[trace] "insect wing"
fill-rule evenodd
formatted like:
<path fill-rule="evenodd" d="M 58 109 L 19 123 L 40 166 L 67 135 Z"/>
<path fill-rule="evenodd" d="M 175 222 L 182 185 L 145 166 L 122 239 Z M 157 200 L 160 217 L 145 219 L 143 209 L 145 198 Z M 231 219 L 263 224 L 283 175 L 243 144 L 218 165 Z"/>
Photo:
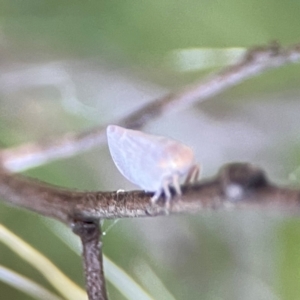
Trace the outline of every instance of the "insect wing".
<path fill-rule="evenodd" d="M 161 145 L 165 144 L 160 140 L 165 138 L 163 138 L 142 133 L 138 131 L 125 129 L 117 126 L 112 125 L 107 128 L 108 145 L 114 162 L 121 173 L 125 177 L 130 181 L 146 190 L 152 191 L 156 190 L 161 186 L 162 176 L 162 171 L 158 163 L 160 161 L 163 151 Z"/>

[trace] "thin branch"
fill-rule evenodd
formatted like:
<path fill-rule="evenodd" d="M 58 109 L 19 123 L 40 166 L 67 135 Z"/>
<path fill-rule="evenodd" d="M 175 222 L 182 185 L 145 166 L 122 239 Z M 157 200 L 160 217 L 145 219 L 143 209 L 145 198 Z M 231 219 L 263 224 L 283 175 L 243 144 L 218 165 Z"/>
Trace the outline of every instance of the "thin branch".
<path fill-rule="evenodd" d="M 168 211 L 166 211 L 164 197 L 160 198 L 157 204 L 151 204 L 151 198 L 154 194 L 141 191 L 119 192 L 81 192 L 70 190 L 64 190 L 17 175 L 10 174 L 4 171 L 0 172 L 0 197 L 6 202 L 35 211 L 45 216 L 53 217 L 67 223 L 71 223 L 75 220 L 90 221 L 102 219 L 137 217 L 144 217 L 183 213 L 195 213 L 208 210 L 247 209 L 278 209 L 293 213 L 300 213 L 300 190 L 277 186 L 268 181 L 263 171 L 249 164 L 237 163 L 224 166 L 214 178 L 204 180 L 192 185 L 182 187 L 183 196 L 174 198 Z"/>
<path fill-rule="evenodd" d="M 106 300 L 108 299 L 106 291 L 103 267 L 102 244 L 99 240 L 101 237 L 101 231 L 98 219 L 90 222 L 78 221 L 73 222 L 73 232 L 79 236 L 81 240 L 83 249 L 82 256 L 83 254 L 83 259 L 85 275 L 86 283 L 86 289 L 88 294 L 89 300 Z"/>
<path fill-rule="evenodd" d="M 148 104 L 120 120 L 117 120 L 110 123 L 120 125 L 127 128 L 137 129 L 142 127 L 148 122 L 163 115 L 178 111 L 186 108 L 197 102 L 206 100 L 217 94 L 250 78 L 258 75 L 265 71 L 291 63 L 299 62 L 300 58 L 300 44 L 284 49 L 273 43 L 269 46 L 250 49 L 240 62 L 232 66 L 226 68 L 220 72 L 192 85 L 187 86 L 176 93 L 169 94 Z M 69 134 L 52 142 L 44 143 L 35 143 L 23 145 L 18 147 L 4 150 L 0 153 L 0 165 L 13 172 L 20 171 L 47 163 L 57 159 L 65 158 L 90 149 L 95 146 L 100 145 L 106 142 L 105 133 L 105 126 L 78 134 Z"/>

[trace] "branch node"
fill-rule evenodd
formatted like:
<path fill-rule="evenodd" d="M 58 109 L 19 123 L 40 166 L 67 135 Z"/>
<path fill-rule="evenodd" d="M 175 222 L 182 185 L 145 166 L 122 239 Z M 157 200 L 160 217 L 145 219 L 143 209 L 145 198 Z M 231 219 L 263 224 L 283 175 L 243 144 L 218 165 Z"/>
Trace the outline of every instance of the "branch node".
<path fill-rule="evenodd" d="M 99 226 L 99 221 L 93 220 L 86 221 L 76 220 L 71 225 L 71 227 L 72 231 L 82 239 L 84 239 L 86 242 L 95 238 L 95 235 L 99 236 L 98 230 L 94 229 L 98 226 Z"/>
<path fill-rule="evenodd" d="M 219 175 L 222 191 L 226 198 L 234 202 L 242 199 L 246 196 L 260 188 L 265 187 L 269 184 L 266 176 L 263 170 L 251 164 L 243 163 L 233 163 L 225 166 L 220 170 Z"/>

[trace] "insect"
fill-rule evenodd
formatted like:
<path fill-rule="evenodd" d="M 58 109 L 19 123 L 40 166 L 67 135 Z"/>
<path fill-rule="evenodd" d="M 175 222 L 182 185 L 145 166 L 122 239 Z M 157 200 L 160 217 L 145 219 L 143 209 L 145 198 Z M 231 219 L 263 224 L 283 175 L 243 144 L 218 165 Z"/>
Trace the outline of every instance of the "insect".
<path fill-rule="evenodd" d="M 151 200 L 154 204 L 164 191 L 168 206 L 171 198 L 170 186 L 173 186 L 177 195 L 181 195 L 180 179 L 186 175 L 186 183 L 195 181 L 198 177 L 199 173 L 199 167 L 195 162 L 194 153 L 189 147 L 177 141 L 165 137 L 147 134 L 136 130 L 126 129 L 116 125 L 109 125 L 107 128 L 107 136 L 109 149 L 113 160 L 118 169 L 122 174 L 126 178 L 133 183 L 145 190 L 155 192 Z"/>

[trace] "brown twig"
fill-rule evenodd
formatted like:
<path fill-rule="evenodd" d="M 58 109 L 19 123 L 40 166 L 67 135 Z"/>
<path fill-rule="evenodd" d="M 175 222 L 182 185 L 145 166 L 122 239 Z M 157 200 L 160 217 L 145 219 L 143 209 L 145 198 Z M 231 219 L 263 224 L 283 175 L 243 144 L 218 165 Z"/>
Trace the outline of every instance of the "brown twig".
<path fill-rule="evenodd" d="M 86 283 L 86 289 L 88 294 L 89 300 L 108 300 L 107 296 L 103 269 L 102 246 L 102 242 L 98 240 L 101 238 L 101 231 L 100 227 L 99 220 L 94 220 L 89 222 L 85 221 L 76 221 L 72 224 L 73 232 L 79 236 L 81 240 L 83 248 L 83 253 L 82 251 Z"/>
<path fill-rule="evenodd" d="M 300 44 L 284 49 L 274 43 L 268 46 L 250 49 L 240 62 L 232 66 L 226 68 L 220 72 L 192 85 L 190 85 L 175 93 L 172 93 L 164 97 L 145 105 L 145 106 L 122 119 L 111 122 L 113 124 L 118 124 L 127 128 L 139 129 L 148 122 L 165 114 L 181 110 L 190 106 L 196 102 L 203 101 L 252 77 L 256 76 L 269 69 L 276 68 L 289 63 L 297 63 L 300 59 Z M 105 143 L 105 125 L 80 134 L 69 134 L 52 142 L 46 143 L 35 143 L 23 145 L 18 147 L 4 150 L 0 152 L 0 165 L 9 170 L 14 172 L 23 170 L 44 164 L 57 159 L 68 157 L 87 150 L 95 146 Z"/>
<path fill-rule="evenodd" d="M 278 209 L 293 213 L 300 213 L 300 190 L 277 186 L 269 183 L 263 171 L 249 164 L 236 163 L 224 166 L 215 178 L 204 180 L 193 185 L 182 187 L 183 195 L 179 198 L 174 198 L 168 211 L 166 211 L 164 197 L 160 198 L 157 204 L 151 204 L 152 193 L 146 193 L 142 191 L 119 192 L 81 192 L 70 190 L 63 190 L 46 184 L 31 180 L 20 175 L 13 175 L 4 171 L 0 172 L 0 197 L 6 202 L 35 211 L 45 216 L 53 217 L 65 223 L 71 223 L 75 220 L 82 221 L 105 219 L 136 217 L 145 217 L 179 213 L 194 213 L 207 210 L 248 209 Z"/>

